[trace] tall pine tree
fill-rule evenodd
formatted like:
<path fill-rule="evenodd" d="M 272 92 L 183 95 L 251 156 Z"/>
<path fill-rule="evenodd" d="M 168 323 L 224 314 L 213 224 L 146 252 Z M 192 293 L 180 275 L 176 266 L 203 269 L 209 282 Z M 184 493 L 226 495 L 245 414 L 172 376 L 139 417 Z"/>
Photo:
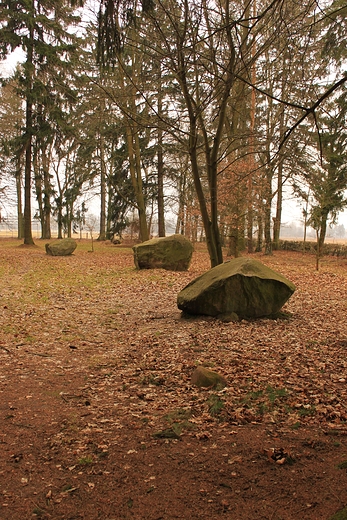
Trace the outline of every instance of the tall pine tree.
<path fill-rule="evenodd" d="M 21 48 L 25 53 L 25 60 L 18 74 L 20 94 L 25 102 L 25 125 L 23 131 L 21 146 L 25 154 L 24 193 L 24 245 L 34 245 L 31 226 L 31 195 L 33 160 L 33 141 L 40 131 L 38 121 L 42 106 L 49 107 L 55 107 L 55 100 L 59 84 L 50 81 L 53 75 L 69 66 L 71 54 L 74 50 L 76 37 L 71 31 L 71 27 L 79 22 L 79 18 L 75 13 L 74 9 L 77 5 L 77 1 L 59 0 L 0 0 L 0 56 L 4 58 L 17 48 Z M 82 6 L 84 0 L 80 0 L 77 6 Z"/>

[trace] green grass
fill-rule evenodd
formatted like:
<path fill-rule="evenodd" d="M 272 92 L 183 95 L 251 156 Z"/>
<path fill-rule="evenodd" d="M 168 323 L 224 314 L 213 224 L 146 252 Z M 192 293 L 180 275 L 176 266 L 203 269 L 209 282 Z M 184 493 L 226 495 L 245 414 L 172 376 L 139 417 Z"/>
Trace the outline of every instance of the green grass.
<path fill-rule="evenodd" d="M 339 511 L 329 518 L 328 520 L 347 520 L 347 507 L 345 507 L 345 508 Z"/>
<path fill-rule="evenodd" d="M 246 407 L 251 408 L 255 408 L 260 416 L 269 411 L 272 411 L 278 407 L 283 406 L 284 402 L 287 397 L 287 390 L 284 388 L 277 388 L 267 385 L 265 389 L 261 389 L 253 391 L 247 393 L 245 397 L 241 399 L 241 403 L 243 403 Z"/>
<path fill-rule="evenodd" d="M 53 257 L 46 254 L 45 247 L 46 240 L 35 240 L 35 247 L 23 247 L 23 241 L 15 240 L 0 239 L 0 251 L 5 249 L 10 252 L 9 256 L 2 259 L 0 270 L 0 285 L 6 288 L 8 294 L 12 294 L 16 304 L 16 309 L 23 305 L 45 306 L 57 298 L 61 299 L 83 292 L 84 298 L 88 300 L 88 293 L 97 290 L 114 285 L 118 280 L 136 283 L 135 268 L 132 261 L 132 248 L 120 248 L 95 242 L 95 251 L 92 255 L 86 254 L 90 246 L 90 241 L 82 240 L 77 240 L 77 248 L 72 256 L 64 257 Z M 121 262 L 116 260 L 121 256 Z M 100 267 L 100 259 L 102 259 L 102 264 Z M 15 252 L 15 258 L 13 254 L 13 248 Z M 94 295 L 90 294 L 91 300 Z"/>
<path fill-rule="evenodd" d="M 269 385 L 266 388 L 266 392 L 269 400 L 272 406 L 274 406 L 275 402 L 279 399 L 283 398 L 287 396 L 287 392 L 285 388 L 277 388 L 279 389 L 274 388 Z"/>
<path fill-rule="evenodd" d="M 302 408 L 298 409 L 298 413 L 300 417 L 304 417 L 314 415 L 315 413 L 315 407 L 313 406 L 309 408 Z"/>
<path fill-rule="evenodd" d="M 165 421 L 169 424 L 170 428 L 174 433 L 178 438 L 184 430 L 189 430 L 194 429 L 194 425 L 188 421 L 192 414 L 191 409 L 187 408 L 179 408 L 170 412 L 164 416 Z"/>
<path fill-rule="evenodd" d="M 223 401 L 219 396 L 215 394 L 211 394 L 207 402 L 210 415 L 213 417 L 218 417 L 221 413 L 225 407 L 225 403 Z"/>
<path fill-rule="evenodd" d="M 93 458 L 90 456 L 85 456 L 78 459 L 78 464 L 81 465 L 89 465 L 93 463 Z"/>

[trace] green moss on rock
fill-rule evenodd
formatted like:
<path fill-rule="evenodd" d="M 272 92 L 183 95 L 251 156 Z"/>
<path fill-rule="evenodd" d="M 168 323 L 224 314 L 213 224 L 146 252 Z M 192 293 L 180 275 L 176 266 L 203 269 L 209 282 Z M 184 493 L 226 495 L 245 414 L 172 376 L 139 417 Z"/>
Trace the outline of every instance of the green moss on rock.
<path fill-rule="evenodd" d="M 190 241 L 183 236 L 178 234 L 166 237 L 155 238 L 137 245 L 133 246 L 134 258 L 134 262 L 137 269 L 145 269 L 162 268 L 167 270 L 180 271 L 184 271 L 188 269 L 191 261 L 193 251 L 193 247 Z"/>
<path fill-rule="evenodd" d="M 72 254 L 77 247 L 77 243 L 74 239 L 70 238 L 63 239 L 59 239 L 51 243 L 45 244 L 46 254 L 53 256 L 67 256 Z"/>
<path fill-rule="evenodd" d="M 194 371 L 192 375 L 191 381 L 193 385 L 197 386 L 199 388 L 211 388 L 219 390 L 224 388 L 227 384 L 225 378 L 219 374 L 213 371 L 207 369 L 199 365 Z"/>
<path fill-rule="evenodd" d="M 278 312 L 295 290 L 295 286 L 281 274 L 274 271 L 256 260 L 241 257 L 215 267 L 191 282 L 178 294 L 177 301 L 178 308 L 189 314 L 217 316 L 235 313 L 239 317 L 245 317 L 254 318 L 272 315 Z"/>

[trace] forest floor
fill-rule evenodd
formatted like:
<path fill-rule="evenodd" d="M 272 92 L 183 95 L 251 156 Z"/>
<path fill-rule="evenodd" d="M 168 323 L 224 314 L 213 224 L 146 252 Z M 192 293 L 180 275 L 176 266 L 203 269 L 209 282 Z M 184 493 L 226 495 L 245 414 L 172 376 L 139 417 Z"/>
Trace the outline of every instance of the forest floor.
<path fill-rule="evenodd" d="M 54 519 L 117 520 L 225 519 L 232 520 L 327 520 L 347 506 L 347 260 L 323 257 L 318 273 L 315 269 L 315 258 L 307 254 L 275 252 L 271 257 L 252 255 L 295 282 L 296 291 L 284 307 L 283 319 L 264 319 L 226 323 L 207 317 L 183 318 L 175 303 L 178 292 L 190 281 L 210 267 L 205 249 L 197 248 L 189 272 L 182 273 L 159 270 L 135 271 L 131 247 L 95 243 L 93 253 L 88 242 L 79 242 L 75 254 L 69 257 L 47 257 L 41 240 L 32 248 L 22 247 L 18 241 L 0 239 L 0 520 Z M 190 384 L 194 367 L 201 364 L 224 375 L 228 383 L 224 390 L 199 389 Z M 273 451 L 280 454 L 276 463 Z"/>

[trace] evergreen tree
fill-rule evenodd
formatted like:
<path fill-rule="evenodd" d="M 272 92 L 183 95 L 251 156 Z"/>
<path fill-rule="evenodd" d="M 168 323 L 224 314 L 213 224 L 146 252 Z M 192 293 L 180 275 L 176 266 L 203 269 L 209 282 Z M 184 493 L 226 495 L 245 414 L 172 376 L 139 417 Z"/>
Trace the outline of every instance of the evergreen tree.
<path fill-rule="evenodd" d="M 8 191 L 5 187 L 12 184 L 11 180 L 15 178 L 15 196 L 17 205 L 18 238 L 23 238 L 23 223 L 22 190 L 23 158 L 23 151 L 20 145 L 20 137 L 24 119 L 24 113 L 21 99 L 17 94 L 18 86 L 16 81 L 10 79 L 4 83 L 0 91 L 0 175 L 4 178 L 5 186 L 0 192 L 4 200 L 0 202 L 8 201 Z"/>
<path fill-rule="evenodd" d="M 324 116 L 320 117 L 318 121 L 320 128 L 319 137 L 315 133 L 317 151 L 311 162 L 311 168 L 301 174 L 305 183 L 303 188 L 297 182 L 296 187 L 297 192 L 304 200 L 308 200 L 308 194 L 312 203 L 309 211 L 307 223 L 315 229 L 317 234 L 317 251 L 321 253 L 324 243 L 328 224 L 336 224 L 337 214 L 347 206 L 346 191 L 347 187 L 347 92 L 345 88 L 341 95 L 332 102 L 325 106 Z"/>
<path fill-rule="evenodd" d="M 42 106 L 55 106 L 54 99 L 59 83 L 54 83 L 54 92 L 50 82 L 53 72 L 66 69 L 69 65 L 69 57 L 74 48 L 75 36 L 69 32 L 69 27 L 79 22 L 79 17 L 75 15 L 71 2 L 64 0 L 1 0 L 0 7 L 0 56 L 5 57 L 16 48 L 21 48 L 25 53 L 25 60 L 22 67 L 18 73 L 19 91 L 25 102 L 25 125 L 22 138 L 22 146 L 25 151 L 24 196 L 24 243 L 31 246 L 33 242 L 31 226 L 31 195 L 33 160 L 33 140 L 40 130 L 40 123 L 38 115 Z"/>

